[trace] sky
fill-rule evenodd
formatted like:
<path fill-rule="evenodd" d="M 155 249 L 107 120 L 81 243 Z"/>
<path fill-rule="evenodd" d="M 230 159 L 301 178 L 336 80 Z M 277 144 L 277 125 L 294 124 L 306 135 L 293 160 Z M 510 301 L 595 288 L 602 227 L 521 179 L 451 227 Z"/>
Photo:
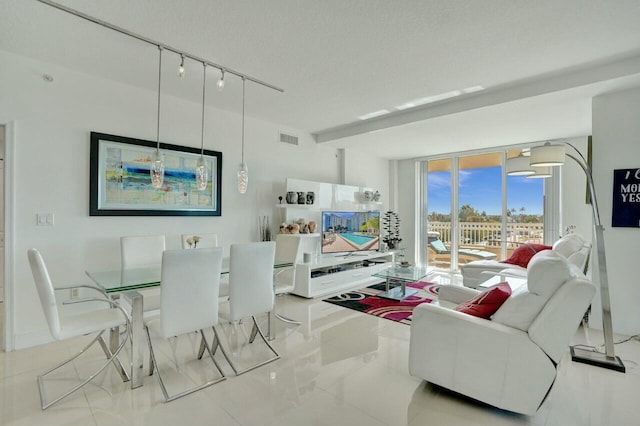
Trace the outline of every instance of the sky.
<path fill-rule="evenodd" d="M 479 212 L 485 211 L 489 215 L 500 215 L 502 210 L 501 181 L 502 167 L 490 167 L 484 168 L 459 170 L 459 206 L 469 204 Z M 524 214 L 543 214 L 543 179 L 531 179 L 521 176 L 507 176 L 507 209 L 515 208 L 517 214 L 521 214 L 520 209 L 525 208 Z M 428 179 L 428 213 L 449 213 L 451 209 L 451 175 L 449 171 L 429 172 Z"/>

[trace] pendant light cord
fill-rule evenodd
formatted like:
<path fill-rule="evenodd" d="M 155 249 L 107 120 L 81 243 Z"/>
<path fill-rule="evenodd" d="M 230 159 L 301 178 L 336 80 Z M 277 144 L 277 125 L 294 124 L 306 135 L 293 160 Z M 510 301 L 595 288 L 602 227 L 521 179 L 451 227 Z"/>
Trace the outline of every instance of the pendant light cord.
<path fill-rule="evenodd" d="M 243 93 L 242 104 L 242 141 L 241 162 L 244 163 L 244 150 L 245 128 L 245 77 L 242 77 L 243 86 L 242 95 Z"/>
<path fill-rule="evenodd" d="M 160 140 L 159 136 L 160 126 L 161 101 L 161 92 L 162 58 L 162 47 L 158 44 L 159 54 L 158 80 L 158 85 L 157 108 L 157 155 L 159 155 L 159 148 Z"/>
<path fill-rule="evenodd" d="M 202 107 L 201 130 L 201 160 L 203 157 L 204 135 L 205 116 L 206 84 L 206 71 L 207 65 L 203 61 L 203 78 L 202 101 Z"/>

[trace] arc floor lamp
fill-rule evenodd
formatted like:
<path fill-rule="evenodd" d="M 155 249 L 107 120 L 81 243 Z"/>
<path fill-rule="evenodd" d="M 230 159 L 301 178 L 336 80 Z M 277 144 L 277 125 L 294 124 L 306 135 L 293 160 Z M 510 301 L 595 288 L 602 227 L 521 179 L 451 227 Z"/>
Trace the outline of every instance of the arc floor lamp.
<path fill-rule="evenodd" d="M 618 371 L 625 372 L 625 367 L 620 358 L 615 355 L 608 278 L 604 240 L 604 228 L 601 222 L 596 193 L 592 175 L 592 169 L 580 151 L 571 143 L 564 141 L 559 141 L 559 145 L 548 142 L 541 146 L 532 148 L 529 163 L 534 170 L 541 167 L 560 166 L 565 164 L 566 157 L 573 159 L 585 173 L 590 193 L 593 218 L 594 233 L 601 300 L 605 353 L 575 347 L 571 347 L 572 360 Z M 566 147 L 570 148 L 573 152 L 567 152 Z"/>

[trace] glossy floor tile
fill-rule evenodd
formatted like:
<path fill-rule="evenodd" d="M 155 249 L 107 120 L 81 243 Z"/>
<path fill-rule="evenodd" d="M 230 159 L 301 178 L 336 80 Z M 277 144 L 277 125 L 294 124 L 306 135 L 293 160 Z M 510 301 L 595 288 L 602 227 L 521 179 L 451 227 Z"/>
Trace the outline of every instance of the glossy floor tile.
<path fill-rule="evenodd" d="M 40 410 L 36 375 L 82 346 L 86 338 L 0 354 L 0 425 L 169 425 L 184 424 L 243 425 L 538 425 L 637 425 L 638 391 L 640 384 L 640 341 L 634 340 L 616 346 L 616 351 L 625 361 L 629 372 L 623 374 L 571 362 L 568 351 L 560 365 L 556 382 L 547 399 L 535 416 L 524 416 L 497 409 L 434 386 L 408 374 L 409 326 L 346 309 L 317 300 L 309 300 L 293 296 L 277 297 L 278 313 L 302 321 L 299 327 L 277 321 L 277 337 L 272 343 L 280 355 L 280 359 L 240 376 L 234 376 L 219 350 L 214 356 L 228 377 L 225 381 L 170 403 L 165 403 L 156 376 L 145 376 L 143 388 L 131 390 L 110 367 L 92 384 L 44 412 Z M 161 363 L 170 370 L 166 382 L 175 389 L 215 376 L 210 361 L 196 361 L 195 356 L 199 342 L 198 334 L 184 336 L 176 341 L 160 342 L 157 351 Z M 232 354 L 248 364 L 268 355 L 262 342 L 246 343 L 249 327 L 225 325 L 220 328 L 223 342 Z M 87 374 L 103 359 L 100 349 L 89 352 L 85 360 L 76 363 L 68 374 Z M 588 336 L 580 329 L 574 338 L 576 343 L 600 344 L 603 336 L 597 331 L 589 330 Z M 54 393 L 64 382 L 53 379 L 51 389 Z M 445 275 L 431 279 L 448 283 Z M 266 325 L 266 318 L 260 318 L 261 323 Z"/>

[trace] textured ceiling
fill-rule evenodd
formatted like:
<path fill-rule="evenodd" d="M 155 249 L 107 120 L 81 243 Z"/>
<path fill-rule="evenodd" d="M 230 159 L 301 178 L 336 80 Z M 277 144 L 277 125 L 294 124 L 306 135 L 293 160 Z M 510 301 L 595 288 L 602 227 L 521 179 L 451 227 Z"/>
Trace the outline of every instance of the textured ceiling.
<path fill-rule="evenodd" d="M 395 1 L 382 0 L 108 0 L 58 0 L 64 5 L 286 89 L 283 94 L 255 85 L 247 85 L 247 114 L 321 136 L 337 126 L 352 130 L 327 143 L 335 147 L 366 146 L 372 153 L 389 158 L 405 158 L 472 148 L 590 133 L 590 97 L 603 91 L 635 86 L 640 67 L 631 66 L 617 71 L 599 72 L 586 82 L 574 76 L 563 80 L 562 75 L 640 56 L 640 0 L 598 1 L 594 0 L 484 1 L 452 0 Z M 157 67 L 157 49 L 32 0 L 2 0 L 0 19 L 0 49 L 63 65 L 80 71 L 155 90 Z M 386 130 L 364 134 L 357 117 L 374 111 L 390 109 L 407 101 L 479 85 L 487 90 L 440 103 L 459 104 L 452 115 L 424 114 L 399 127 L 391 119 L 385 121 Z M 187 76 L 183 81 L 174 77 L 180 57 L 166 54 L 164 91 L 199 102 L 202 65 L 187 62 Z M 240 105 L 240 80 L 229 78 L 226 91 L 208 96 L 210 104 L 238 112 Z M 523 92 L 520 99 L 505 99 L 492 95 L 507 85 L 515 94 L 519 85 L 546 75 L 556 76 L 543 90 Z M 482 101 L 475 104 L 466 100 L 475 97 Z"/>

